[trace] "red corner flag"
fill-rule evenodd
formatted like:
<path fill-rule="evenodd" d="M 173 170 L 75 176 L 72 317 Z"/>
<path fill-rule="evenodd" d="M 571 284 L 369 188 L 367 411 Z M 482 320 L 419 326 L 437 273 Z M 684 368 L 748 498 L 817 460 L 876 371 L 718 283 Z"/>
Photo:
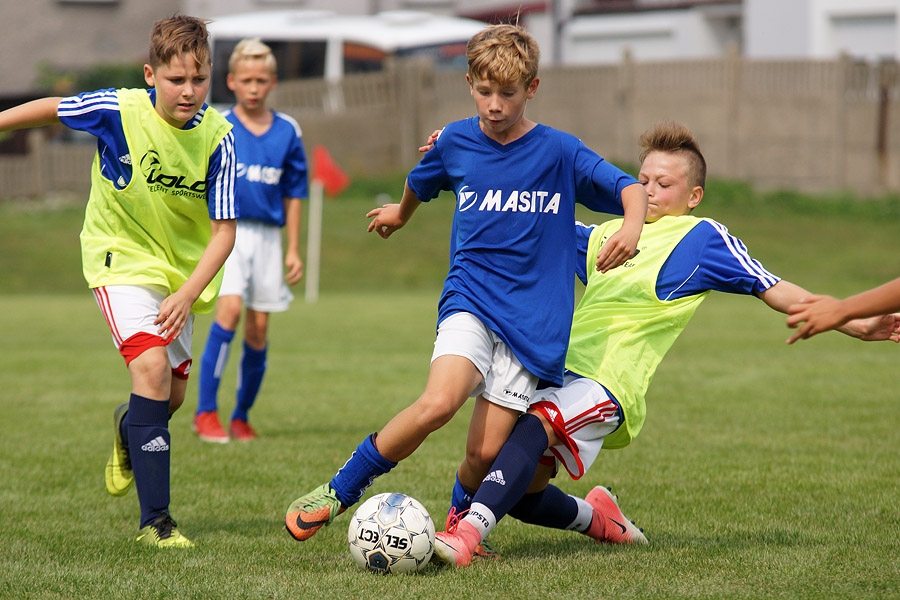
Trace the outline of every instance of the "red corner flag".
<path fill-rule="evenodd" d="M 313 160 L 312 179 L 316 180 L 322 183 L 325 191 L 329 196 L 335 196 L 339 194 L 349 185 L 350 181 L 348 175 L 341 170 L 333 160 L 326 148 L 321 145 L 316 145 L 313 151 Z"/>

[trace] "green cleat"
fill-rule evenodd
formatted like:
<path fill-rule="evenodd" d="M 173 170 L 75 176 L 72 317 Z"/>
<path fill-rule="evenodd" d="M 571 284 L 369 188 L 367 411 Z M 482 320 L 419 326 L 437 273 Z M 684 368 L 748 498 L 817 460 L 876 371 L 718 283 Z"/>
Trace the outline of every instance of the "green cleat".
<path fill-rule="evenodd" d="M 112 453 L 107 463 L 105 472 L 106 486 L 109 493 L 115 496 L 121 496 L 126 494 L 134 482 L 134 478 L 130 460 L 128 446 L 124 442 L 121 435 L 121 424 L 128 410 L 128 402 L 119 405 L 115 410 L 113 418 L 114 422 L 114 444 Z"/>
<path fill-rule="evenodd" d="M 332 522 L 336 516 L 342 513 L 346 510 L 328 483 L 326 483 L 294 501 L 288 509 L 285 520 L 287 530 L 296 540 L 303 541 L 311 537 L 322 527 Z"/>
<path fill-rule="evenodd" d="M 163 513 L 157 517 L 148 525 L 140 530 L 136 542 L 152 547 L 163 548 L 185 548 L 194 547 L 193 543 L 179 532 L 176 523 L 168 513 Z"/>

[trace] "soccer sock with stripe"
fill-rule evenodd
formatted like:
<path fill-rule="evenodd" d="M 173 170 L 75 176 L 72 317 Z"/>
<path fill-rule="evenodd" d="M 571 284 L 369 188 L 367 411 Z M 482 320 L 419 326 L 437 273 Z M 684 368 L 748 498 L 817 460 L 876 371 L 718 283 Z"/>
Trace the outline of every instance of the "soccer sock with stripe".
<path fill-rule="evenodd" d="M 199 382 L 197 414 L 217 410 L 217 398 L 221 377 L 227 363 L 231 343 L 236 333 L 225 329 L 216 322 L 212 323 L 201 360 Z"/>
<path fill-rule="evenodd" d="M 239 381 L 236 404 L 231 419 L 240 419 L 248 422 L 248 412 L 255 402 L 267 368 L 267 346 L 259 350 L 254 349 L 244 342 L 242 354 L 240 362 Z"/>
<path fill-rule="evenodd" d="M 345 464 L 331 480 L 330 485 L 345 508 L 357 503 L 368 487 L 372 485 L 375 478 L 388 472 L 398 464 L 383 457 L 378 451 L 374 442 L 377 435 L 373 433 L 364 439 Z"/>
<path fill-rule="evenodd" d="M 127 421 L 129 454 L 141 511 L 141 527 L 148 525 L 153 519 L 168 510 L 170 499 L 170 434 L 168 428 L 170 400 L 161 401 L 153 400 L 131 393 Z"/>
<path fill-rule="evenodd" d="M 469 509 L 476 491 L 465 487 L 461 483 L 457 472 L 451 496 L 451 510 L 455 509 L 456 514 L 460 514 Z"/>

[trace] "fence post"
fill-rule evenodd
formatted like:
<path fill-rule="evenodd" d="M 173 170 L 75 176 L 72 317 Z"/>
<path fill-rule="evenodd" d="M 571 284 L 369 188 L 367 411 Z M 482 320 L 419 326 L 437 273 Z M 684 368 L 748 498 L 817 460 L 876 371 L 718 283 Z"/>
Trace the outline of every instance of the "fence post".
<path fill-rule="evenodd" d="M 725 76 L 725 88 L 724 92 L 726 121 L 724 146 L 725 154 L 722 166 L 724 174 L 741 179 L 746 175 L 741 167 L 745 162 L 740 158 L 742 154 L 740 108 L 742 101 L 741 93 L 744 62 L 739 49 L 735 44 L 729 44 L 724 60 Z"/>
<path fill-rule="evenodd" d="M 627 46 L 623 52 L 619 70 L 619 84 L 617 92 L 618 110 L 620 117 L 617 121 L 616 138 L 616 156 L 629 156 L 633 154 L 634 141 L 637 137 L 633 134 L 634 108 L 635 63 L 630 50 Z"/>
<path fill-rule="evenodd" d="M 47 166 L 48 160 L 48 153 L 46 149 L 45 133 L 42 127 L 28 131 L 27 138 L 28 155 L 29 159 L 27 163 L 29 174 L 27 178 L 31 182 L 29 186 L 29 193 L 38 196 L 45 196 L 51 187 L 48 178 L 49 170 Z"/>
<path fill-rule="evenodd" d="M 853 65 L 852 58 L 845 52 L 841 52 L 837 62 L 838 74 L 834 96 L 835 107 L 834 114 L 835 147 L 834 152 L 833 176 L 831 186 L 837 189 L 845 189 L 847 180 L 847 168 L 849 151 L 847 147 L 848 89 Z"/>
<path fill-rule="evenodd" d="M 894 61 L 881 61 L 878 65 L 878 98 L 877 139 L 876 146 L 878 165 L 879 184 L 883 190 L 888 188 L 890 181 L 889 157 L 890 153 L 889 122 L 891 88 L 897 85 L 898 79 L 898 63 Z"/>
<path fill-rule="evenodd" d="M 433 64 L 429 59 L 405 59 L 393 61 L 398 116 L 398 147 L 394 162 L 397 170 L 404 170 L 417 162 L 418 156 L 417 149 L 424 143 L 422 118 L 430 113 L 430 106 L 434 90 L 434 80 L 430 75 Z M 444 122 L 427 125 L 433 128 L 428 131 L 442 127 Z"/>

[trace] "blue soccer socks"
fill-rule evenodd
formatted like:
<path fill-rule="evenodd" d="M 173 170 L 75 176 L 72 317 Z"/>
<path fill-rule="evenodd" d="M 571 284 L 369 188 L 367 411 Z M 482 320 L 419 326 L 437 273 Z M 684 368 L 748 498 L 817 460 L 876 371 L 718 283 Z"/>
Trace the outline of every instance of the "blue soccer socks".
<path fill-rule="evenodd" d="M 344 507 L 349 507 L 357 503 L 368 487 L 372 485 L 375 478 L 388 472 L 398 464 L 383 457 L 378 451 L 375 445 L 376 434 L 370 434 L 358 447 L 352 454 L 350 458 L 329 483 Z"/>
<path fill-rule="evenodd" d="M 240 363 L 239 380 L 237 392 L 236 406 L 231 417 L 232 421 L 238 419 L 248 423 L 248 411 L 253 405 L 260 389 L 267 366 L 267 346 L 260 350 L 254 349 L 244 342 Z"/>
<path fill-rule="evenodd" d="M 199 396 L 197 414 L 217 410 L 217 398 L 221 377 L 227 363 L 231 342 L 235 336 L 235 332 L 224 329 L 217 323 L 213 321 L 201 359 L 199 386 Z"/>

